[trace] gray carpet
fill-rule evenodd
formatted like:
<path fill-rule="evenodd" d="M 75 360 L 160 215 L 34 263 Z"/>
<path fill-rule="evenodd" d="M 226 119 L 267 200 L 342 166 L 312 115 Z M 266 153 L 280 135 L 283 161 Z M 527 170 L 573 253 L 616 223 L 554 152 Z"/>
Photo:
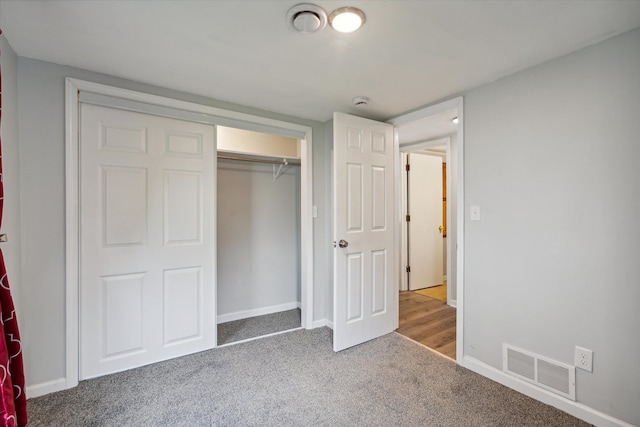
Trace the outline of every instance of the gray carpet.
<path fill-rule="evenodd" d="M 334 353 L 331 346 L 332 334 L 329 328 L 300 330 L 205 352 L 83 382 L 76 388 L 29 400 L 30 427 L 45 426 L 586 426 L 581 421 L 460 367 L 397 334 L 393 333 L 339 353 Z"/>
<path fill-rule="evenodd" d="M 301 313 L 300 309 L 293 309 L 291 310 L 260 316 L 223 323 L 217 326 L 218 340 L 218 345 L 228 344 L 229 343 L 297 328 L 301 326 Z"/>

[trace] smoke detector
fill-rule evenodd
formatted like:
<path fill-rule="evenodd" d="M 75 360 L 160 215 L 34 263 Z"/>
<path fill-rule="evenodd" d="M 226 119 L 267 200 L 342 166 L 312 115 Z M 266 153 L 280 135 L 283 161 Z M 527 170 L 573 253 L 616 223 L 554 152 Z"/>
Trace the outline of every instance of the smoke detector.
<path fill-rule="evenodd" d="M 353 98 L 353 105 L 357 107 L 363 107 L 367 105 L 369 101 L 369 98 L 365 96 L 357 96 Z"/>
<path fill-rule="evenodd" d="M 318 32 L 326 26 L 327 22 L 327 15 L 325 11 L 318 6 L 311 4 L 304 3 L 293 6 L 287 13 L 287 21 L 292 29 L 298 32 L 306 34 Z"/>

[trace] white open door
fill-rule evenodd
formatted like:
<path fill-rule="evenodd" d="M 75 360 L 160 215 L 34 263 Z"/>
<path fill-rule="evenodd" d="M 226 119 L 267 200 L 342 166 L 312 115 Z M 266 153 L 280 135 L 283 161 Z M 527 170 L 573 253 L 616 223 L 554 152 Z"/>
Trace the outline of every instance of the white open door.
<path fill-rule="evenodd" d="M 339 351 L 394 331 L 398 315 L 394 237 L 394 209 L 395 205 L 393 131 L 392 125 L 334 112 L 334 178 L 333 182 L 334 212 L 334 351 Z"/>
<path fill-rule="evenodd" d="M 97 106 L 81 104 L 80 147 L 80 378 L 85 379 L 123 370 L 211 348 L 216 344 L 215 299 L 215 150 L 213 126 Z"/>
<path fill-rule="evenodd" d="M 443 255 L 444 249 L 442 233 L 442 206 L 443 202 L 442 183 L 442 158 L 420 153 L 412 153 L 408 155 L 410 167 L 408 174 L 408 214 L 411 220 L 407 222 L 409 243 L 408 254 L 410 270 L 409 275 L 409 290 L 415 290 L 443 284 Z"/>

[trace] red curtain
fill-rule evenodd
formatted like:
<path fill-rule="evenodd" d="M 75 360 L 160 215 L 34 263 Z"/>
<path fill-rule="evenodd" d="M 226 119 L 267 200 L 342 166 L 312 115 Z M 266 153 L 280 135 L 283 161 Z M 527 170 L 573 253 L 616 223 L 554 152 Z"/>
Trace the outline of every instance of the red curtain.
<path fill-rule="evenodd" d="M 2 251 L 0 249 L 0 388 L 0 420 L 5 427 L 27 426 L 26 397 L 24 391 L 24 374 L 21 343 L 13 301 L 11 295 Z M 4 202 L 4 188 L 2 170 L 2 145 L 0 139 L 0 230 L 2 223 L 2 217 Z M 0 67 L 0 130 L 1 128 L 2 102 L 2 67 Z"/>

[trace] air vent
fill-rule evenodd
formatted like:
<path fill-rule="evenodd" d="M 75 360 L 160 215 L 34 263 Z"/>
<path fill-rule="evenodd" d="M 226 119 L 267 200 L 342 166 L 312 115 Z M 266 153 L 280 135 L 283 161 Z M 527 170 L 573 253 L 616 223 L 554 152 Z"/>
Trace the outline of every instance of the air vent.
<path fill-rule="evenodd" d="M 503 371 L 518 378 L 534 384 L 540 387 L 575 401 L 575 367 L 517 348 L 507 344 L 503 344 Z"/>
<path fill-rule="evenodd" d="M 291 29 L 304 34 L 308 34 L 317 32 L 321 30 L 326 26 L 327 20 L 326 12 L 321 8 L 313 4 L 303 3 L 293 6 L 287 13 L 286 19 Z"/>
<path fill-rule="evenodd" d="M 512 348 L 507 348 L 506 368 L 507 372 L 513 373 L 532 381 L 535 381 L 535 357 L 523 353 Z"/>

